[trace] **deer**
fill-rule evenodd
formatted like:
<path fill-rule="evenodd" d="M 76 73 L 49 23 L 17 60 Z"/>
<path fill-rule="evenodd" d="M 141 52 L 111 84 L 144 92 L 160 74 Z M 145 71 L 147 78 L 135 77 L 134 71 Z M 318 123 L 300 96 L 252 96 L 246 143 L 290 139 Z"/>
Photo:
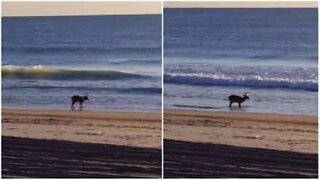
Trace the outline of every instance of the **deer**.
<path fill-rule="evenodd" d="M 241 108 L 241 103 L 242 103 L 246 100 L 250 98 L 246 95 L 248 94 L 246 92 L 242 97 L 237 95 L 230 95 L 229 98 L 230 103 L 229 104 L 230 109 L 232 104 L 233 103 L 235 102 L 239 104 L 239 108 Z"/>
<path fill-rule="evenodd" d="M 71 105 L 71 110 L 74 111 L 74 104 L 78 102 L 79 102 L 79 110 L 82 111 L 83 105 L 82 107 L 83 102 L 87 101 L 89 100 L 88 96 L 83 96 L 75 95 L 71 97 L 72 104 Z"/>

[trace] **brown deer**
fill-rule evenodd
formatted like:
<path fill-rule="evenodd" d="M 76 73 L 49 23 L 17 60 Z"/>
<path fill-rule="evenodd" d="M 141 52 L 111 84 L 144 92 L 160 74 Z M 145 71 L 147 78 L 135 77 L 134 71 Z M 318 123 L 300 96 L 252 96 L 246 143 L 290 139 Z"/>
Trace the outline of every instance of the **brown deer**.
<path fill-rule="evenodd" d="M 75 95 L 71 97 L 72 104 L 71 106 L 71 110 L 74 111 L 74 104 L 78 102 L 79 102 L 79 110 L 82 111 L 83 105 L 82 107 L 83 102 L 86 102 L 84 101 L 89 100 L 88 96 L 83 96 Z"/>
<path fill-rule="evenodd" d="M 241 107 L 241 103 L 243 103 L 246 99 L 250 99 L 249 98 L 247 95 L 247 93 L 245 93 L 242 97 L 237 95 L 230 95 L 229 98 L 230 104 L 229 102 L 229 107 L 231 107 L 232 103 L 236 102 L 237 103 L 239 104 L 239 107 Z"/>

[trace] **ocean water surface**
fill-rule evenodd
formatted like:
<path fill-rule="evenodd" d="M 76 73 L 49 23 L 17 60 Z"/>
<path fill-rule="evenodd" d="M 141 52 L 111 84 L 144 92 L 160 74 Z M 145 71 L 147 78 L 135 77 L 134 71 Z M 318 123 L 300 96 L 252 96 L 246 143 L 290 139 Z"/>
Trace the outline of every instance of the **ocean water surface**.
<path fill-rule="evenodd" d="M 161 15 L 108 15 L 106 16 L 72 16 L 50 17 L 2 17 L 2 105 L 6 107 L 70 109 L 71 102 L 70 97 L 75 94 L 82 95 L 88 95 L 90 100 L 85 103 L 85 109 L 149 111 L 160 111 L 161 105 Z"/>
<path fill-rule="evenodd" d="M 290 114 L 317 115 L 318 81 L 318 10 L 314 8 L 255 8 L 249 9 L 243 8 L 239 9 L 235 8 L 231 9 L 226 8 L 212 9 L 178 9 L 170 8 L 164 10 L 164 108 L 193 109 L 203 109 L 215 111 L 231 111 Z M 232 94 L 242 95 L 247 92 L 250 99 L 243 103 L 243 108 L 238 108 L 236 103 L 230 110 L 227 97 Z"/>

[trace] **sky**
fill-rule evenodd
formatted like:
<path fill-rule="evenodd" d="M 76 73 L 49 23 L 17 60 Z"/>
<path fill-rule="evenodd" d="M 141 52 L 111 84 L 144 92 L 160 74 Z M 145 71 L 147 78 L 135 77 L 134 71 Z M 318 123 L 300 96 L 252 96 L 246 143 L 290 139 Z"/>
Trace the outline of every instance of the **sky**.
<path fill-rule="evenodd" d="M 167 8 L 249 8 L 262 7 L 266 8 L 271 7 L 269 8 L 276 7 L 280 7 L 278 8 L 285 7 L 285 8 L 292 7 L 292 8 L 297 7 L 316 8 L 318 5 L 317 1 L 265 1 L 230 1 L 226 0 L 228 1 L 215 1 L 217 2 L 200 1 L 194 2 L 196 1 L 182 2 L 164 2 L 164 7 Z"/>
<path fill-rule="evenodd" d="M 28 2 L 17 1 L 13 2 L 5 1 L 7 2 L 2 2 L 2 16 L 50 16 L 73 15 L 97 15 L 120 14 L 161 14 L 162 10 L 162 5 L 160 1 L 154 2 L 139 1 L 133 2 L 113 2 L 101 1 L 91 2 L 87 1 L 85 2 L 81 1 L 57 2 L 34 1 Z"/>
<path fill-rule="evenodd" d="M 6 1 L 2 3 L 2 16 L 50 16 L 73 15 L 97 15 L 120 14 L 161 14 L 162 10 L 162 6 L 161 1 L 112 1 L 98 1 L 94 2 L 84 1 L 73 1 L 66 2 L 60 1 L 56 2 L 36 1 Z M 182 2 L 164 1 L 164 8 L 208 8 L 239 7 L 310 7 L 317 7 L 317 1 L 253 1 L 234 1 L 226 0 L 222 1 L 220 0 L 215 2 L 195 1 L 186 1 Z"/>

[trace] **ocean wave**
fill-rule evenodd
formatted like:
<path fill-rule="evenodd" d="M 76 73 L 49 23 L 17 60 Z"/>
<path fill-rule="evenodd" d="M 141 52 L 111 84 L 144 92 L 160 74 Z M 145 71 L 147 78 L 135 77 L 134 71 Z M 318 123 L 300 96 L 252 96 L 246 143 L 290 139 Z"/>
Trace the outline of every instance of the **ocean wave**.
<path fill-rule="evenodd" d="M 119 88 L 115 90 L 118 91 L 126 93 L 143 94 L 157 94 L 161 95 L 162 89 L 162 88 L 158 87 L 160 88 L 154 87 L 140 87 L 136 88 Z"/>
<path fill-rule="evenodd" d="M 39 65 L 38 66 L 24 67 L 10 65 L 2 66 L 2 78 L 9 79 L 38 79 L 61 80 L 69 80 L 73 79 L 78 80 L 111 80 L 127 78 L 140 78 L 147 77 L 143 75 L 126 73 L 118 71 L 105 71 L 83 70 L 73 70 L 53 68 Z"/>
<path fill-rule="evenodd" d="M 3 89 L 7 90 L 20 89 L 36 89 L 49 90 L 53 90 L 57 89 L 58 90 L 64 89 L 65 90 L 78 90 L 90 92 L 96 91 L 111 92 L 118 92 L 128 94 L 139 94 L 150 95 L 154 95 L 158 94 L 161 95 L 162 89 L 161 87 L 127 87 L 129 88 L 122 87 L 124 88 L 118 87 L 109 87 L 95 86 L 73 85 L 47 85 L 33 84 L 25 85 L 15 84 L 13 85 L 9 85 L 3 86 Z"/>
<path fill-rule="evenodd" d="M 22 46 L 9 46 L 3 47 L 3 51 L 13 52 L 38 53 L 42 53 L 40 54 L 46 53 L 50 54 L 57 53 L 82 53 L 80 52 L 87 53 L 110 53 L 134 53 L 138 52 L 151 53 L 157 53 L 161 52 L 161 47 L 123 47 L 107 48 L 99 46 L 68 46 L 64 45 L 64 46 L 31 46 L 26 47 Z"/>
<path fill-rule="evenodd" d="M 263 88 L 279 88 L 298 89 L 312 91 L 318 91 L 317 68 L 303 67 L 264 67 L 242 66 L 233 66 L 211 65 L 172 65 L 165 68 L 166 70 L 164 76 L 165 83 L 185 84 L 209 86 L 211 85 L 224 86 L 239 86 Z"/>
<path fill-rule="evenodd" d="M 119 61 L 119 60 L 116 62 L 111 62 L 108 64 L 121 65 L 144 65 L 148 64 L 146 65 L 152 64 L 150 65 L 157 64 L 161 64 L 161 59 L 152 59 L 148 60 L 125 60 Z"/>

